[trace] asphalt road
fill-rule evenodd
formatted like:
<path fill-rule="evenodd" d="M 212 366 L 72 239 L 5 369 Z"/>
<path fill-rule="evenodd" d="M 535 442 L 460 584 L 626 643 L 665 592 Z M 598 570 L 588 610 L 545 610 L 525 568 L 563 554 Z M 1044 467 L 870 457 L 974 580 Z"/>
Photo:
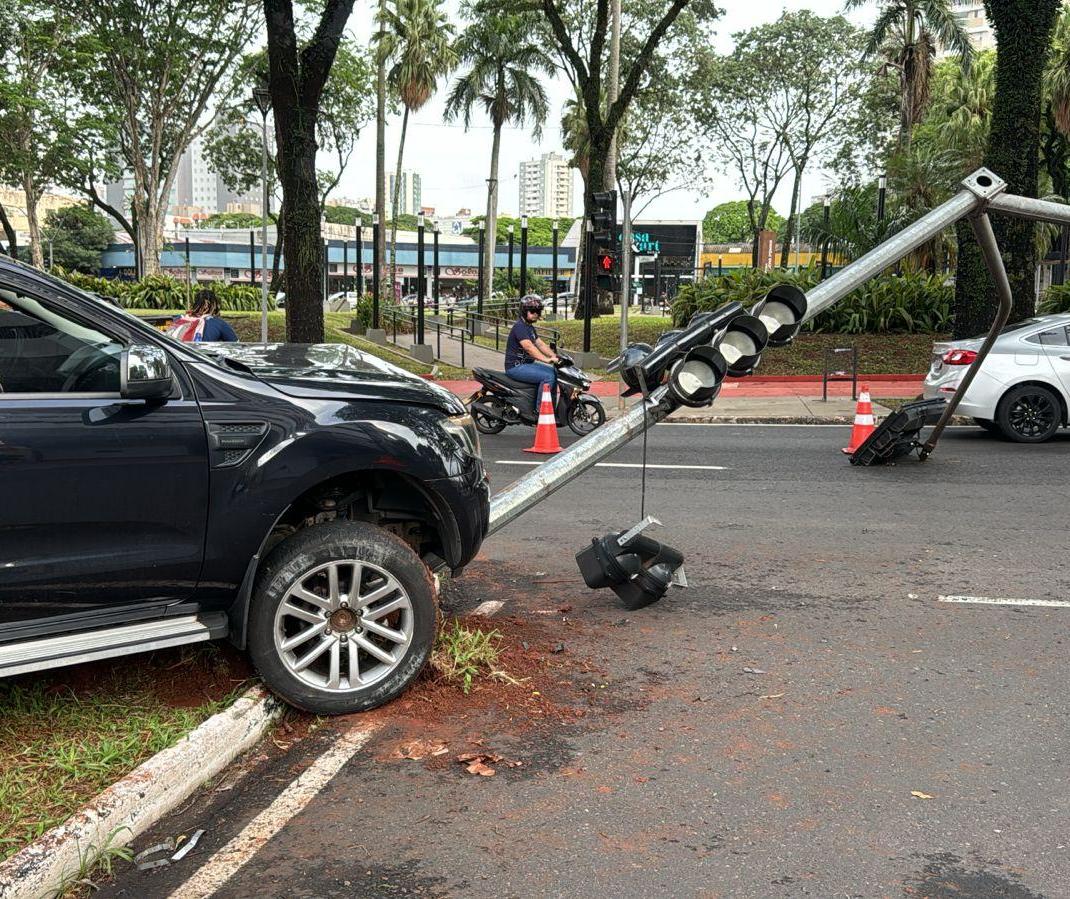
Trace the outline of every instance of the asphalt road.
<path fill-rule="evenodd" d="M 1070 514 L 1070 434 L 1040 447 L 1013 446 L 971 429 L 951 429 L 929 463 L 853 469 L 840 452 L 848 427 L 657 426 L 649 440 L 649 473 L 646 509 L 665 524 L 655 534 L 685 552 L 689 587 L 644 610 L 624 613 L 610 592 L 585 589 L 572 557 L 593 536 L 628 526 L 639 518 L 638 468 L 596 468 L 488 541 L 468 576 L 446 590 L 446 604 L 460 613 L 487 599 L 505 601 L 501 628 L 532 628 L 530 640 L 561 640 L 539 678 L 581 707 L 568 722 L 536 726 L 517 692 L 470 711 L 420 712 L 418 697 L 369 716 L 336 720 L 289 746 L 268 745 L 247 763 L 248 777 L 229 776 L 137 842 L 139 847 L 202 826 L 208 834 L 181 864 L 147 873 L 123 870 L 102 896 L 186 895 L 251 896 L 393 896 L 1014 897 L 1070 897 L 1067 660 L 1070 607 L 941 603 L 947 595 L 1058 601 L 1070 599 L 1065 537 Z M 366 742 L 298 812 L 277 810 L 278 832 L 249 827 L 270 817 L 280 793 L 346 738 Z M 513 431 L 483 442 L 496 490 L 522 473 L 531 432 Z M 451 760 L 456 751 L 479 746 L 524 764 L 479 778 Z M 443 764 L 397 757 L 415 739 L 450 747 Z M 224 872 L 199 892 L 187 884 L 202 870 Z M 634 442 L 609 461 L 638 464 L 641 446 Z"/>

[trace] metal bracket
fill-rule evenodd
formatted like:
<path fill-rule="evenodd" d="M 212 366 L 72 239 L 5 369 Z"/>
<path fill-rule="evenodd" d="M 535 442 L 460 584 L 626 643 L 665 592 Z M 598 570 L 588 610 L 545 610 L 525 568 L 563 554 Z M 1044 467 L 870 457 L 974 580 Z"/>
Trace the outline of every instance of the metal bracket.
<path fill-rule="evenodd" d="M 637 524 L 627 531 L 621 534 L 618 539 L 618 546 L 624 547 L 649 526 L 660 526 L 661 522 L 655 516 L 646 516 Z"/>
<path fill-rule="evenodd" d="M 962 186 L 987 204 L 993 199 L 1006 191 L 1007 183 L 1002 179 L 986 168 L 980 168 L 961 182 Z"/>

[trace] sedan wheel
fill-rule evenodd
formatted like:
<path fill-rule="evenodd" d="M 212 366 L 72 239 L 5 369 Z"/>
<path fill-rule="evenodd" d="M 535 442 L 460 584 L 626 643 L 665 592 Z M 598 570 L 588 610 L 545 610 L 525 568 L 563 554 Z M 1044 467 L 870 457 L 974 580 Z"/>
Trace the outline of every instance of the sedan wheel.
<path fill-rule="evenodd" d="M 1059 428 L 1061 421 L 1061 407 L 1058 397 L 1050 389 L 1037 385 L 1024 385 L 1012 389 L 1002 398 L 997 414 L 997 422 L 1003 434 L 1013 441 L 1027 443 L 1039 443 L 1048 440 Z"/>

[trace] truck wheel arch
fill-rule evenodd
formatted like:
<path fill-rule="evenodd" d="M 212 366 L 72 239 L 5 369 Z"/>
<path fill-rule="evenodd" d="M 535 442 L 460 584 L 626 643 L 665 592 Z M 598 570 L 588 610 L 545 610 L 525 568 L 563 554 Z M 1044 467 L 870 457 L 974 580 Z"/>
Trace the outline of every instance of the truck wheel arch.
<path fill-rule="evenodd" d="M 290 534 L 323 521 L 342 519 L 363 520 L 397 533 L 396 526 L 407 521 L 418 530 L 429 525 L 432 531 L 416 546 L 411 539 L 399 534 L 430 567 L 438 561 L 448 566 L 460 556 L 461 541 L 455 520 L 443 502 L 420 481 L 404 473 L 379 469 L 365 469 L 331 477 L 308 488 L 279 513 L 247 565 L 238 593 L 228 609 L 230 641 L 240 649 L 245 649 L 250 605 L 258 571 L 276 544 Z M 353 502 L 370 496 L 381 497 L 386 491 L 397 498 L 397 504 L 388 509 L 378 509 L 370 503 L 356 513 L 352 512 Z"/>

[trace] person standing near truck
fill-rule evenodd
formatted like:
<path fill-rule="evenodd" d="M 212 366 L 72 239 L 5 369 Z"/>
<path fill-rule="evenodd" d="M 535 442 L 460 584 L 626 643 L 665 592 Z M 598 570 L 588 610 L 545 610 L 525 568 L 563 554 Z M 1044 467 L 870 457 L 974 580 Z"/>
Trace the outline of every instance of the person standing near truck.
<path fill-rule="evenodd" d="M 544 385 L 549 385 L 556 409 L 556 371 L 553 366 L 559 361 L 559 357 L 538 335 L 534 326 L 542 314 L 543 306 L 541 299 L 533 295 L 527 295 L 520 302 L 520 317 L 511 330 L 507 342 L 505 358 L 505 372 L 509 377 L 519 381 L 538 385 L 535 398 L 535 413 L 538 414 Z"/>

